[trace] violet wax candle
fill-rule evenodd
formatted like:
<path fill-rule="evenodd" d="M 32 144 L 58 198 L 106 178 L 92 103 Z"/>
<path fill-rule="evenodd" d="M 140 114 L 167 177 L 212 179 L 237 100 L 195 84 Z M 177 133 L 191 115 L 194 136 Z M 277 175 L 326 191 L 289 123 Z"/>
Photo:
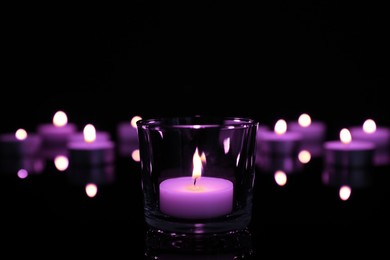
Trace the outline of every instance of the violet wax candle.
<path fill-rule="evenodd" d="M 5 133 L 0 136 L 0 155 L 8 157 L 33 156 L 37 155 L 41 147 L 42 141 L 41 137 L 35 134 L 28 134 L 26 130 L 22 128 L 18 128 L 14 133 Z"/>
<path fill-rule="evenodd" d="M 296 132 L 301 134 L 302 136 L 301 149 L 309 151 L 312 157 L 318 157 L 322 155 L 323 149 L 323 143 L 325 139 L 326 131 L 326 125 L 323 121 L 313 120 L 308 113 L 304 113 L 299 116 L 298 121 L 292 121 L 288 123 L 288 128 L 290 132 Z"/>
<path fill-rule="evenodd" d="M 380 165 L 386 165 L 390 163 L 390 128 L 384 127 L 378 127 L 373 119 L 367 119 L 360 128 L 359 126 L 354 126 L 350 128 L 351 135 L 354 140 L 366 141 L 374 143 L 375 147 L 374 156 L 374 164 L 379 166 Z"/>
<path fill-rule="evenodd" d="M 78 133 L 70 137 L 67 147 L 69 152 L 69 164 L 74 166 L 77 165 L 100 165 L 109 163 L 113 163 L 115 159 L 115 145 L 113 141 L 109 139 L 109 134 L 105 132 L 100 132 L 100 140 L 97 136 L 96 128 L 91 124 L 86 124 L 83 130 L 83 139 L 81 140 Z"/>
<path fill-rule="evenodd" d="M 287 131 L 287 122 L 283 119 L 279 119 L 276 123 L 274 127 L 274 131 L 267 130 L 259 131 L 256 138 L 257 138 L 258 144 L 257 150 L 260 155 L 287 155 L 298 154 L 302 139 L 302 134 L 298 133 Z"/>
<path fill-rule="evenodd" d="M 64 111 L 57 111 L 54 115 L 51 123 L 47 123 L 38 125 L 37 130 L 37 134 L 41 136 L 44 147 L 65 147 L 68 141 L 68 137 L 77 131 L 76 124 L 68 122 L 68 117 Z"/>
<path fill-rule="evenodd" d="M 343 128 L 340 132 L 340 140 L 326 141 L 324 144 L 324 160 L 327 168 L 330 166 L 335 167 L 371 167 L 373 164 L 373 157 L 375 146 L 372 142 L 353 140 L 350 132 L 347 128 Z"/>

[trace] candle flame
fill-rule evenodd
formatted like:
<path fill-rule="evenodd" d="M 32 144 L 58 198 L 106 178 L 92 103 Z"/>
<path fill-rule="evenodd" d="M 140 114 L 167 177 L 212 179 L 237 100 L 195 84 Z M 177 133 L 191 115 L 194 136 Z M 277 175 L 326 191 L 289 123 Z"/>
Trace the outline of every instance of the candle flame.
<path fill-rule="evenodd" d="M 298 122 L 301 127 L 306 127 L 310 126 L 311 122 L 311 118 L 308 114 L 304 113 L 300 115 L 298 119 Z"/>
<path fill-rule="evenodd" d="M 343 128 L 340 132 L 339 137 L 340 135 L 340 139 L 342 143 L 347 144 L 351 142 L 352 141 L 352 137 L 350 132 L 347 128 Z"/>
<path fill-rule="evenodd" d="M 137 121 L 138 121 L 142 119 L 140 116 L 135 116 L 131 119 L 130 123 L 132 127 L 136 129 L 137 127 L 137 123 L 136 125 Z"/>
<path fill-rule="evenodd" d="M 90 143 L 95 141 L 96 139 L 96 131 L 95 127 L 91 124 L 87 124 L 84 128 L 83 130 L 84 138 L 85 142 Z"/>
<path fill-rule="evenodd" d="M 28 135 L 26 130 L 21 128 L 20 128 L 15 132 L 15 136 L 17 140 L 24 140 L 26 139 Z"/>
<path fill-rule="evenodd" d="M 363 124 L 363 128 L 362 126 L 364 132 L 370 134 L 370 133 L 374 133 L 375 132 L 377 127 L 376 128 L 376 124 L 375 121 L 371 119 L 367 119 Z"/>
<path fill-rule="evenodd" d="M 85 187 L 85 191 L 88 197 L 92 198 L 95 197 L 98 191 L 98 188 L 96 184 L 92 183 L 88 183 Z"/>
<path fill-rule="evenodd" d="M 280 186 L 282 186 L 286 185 L 287 181 L 287 176 L 285 172 L 281 170 L 277 170 L 274 174 L 274 179 L 276 183 Z"/>
<path fill-rule="evenodd" d="M 350 186 L 346 185 L 344 185 L 340 187 L 339 192 L 339 196 L 341 200 L 345 201 L 349 199 L 351 195 L 351 191 L 352 191 Z"/>
<path fill-rule="evenodd" d="M 284 134 L 287 130 L 287 124 L 285 120 L 283 119 L 279 119 L 276 123 L 274 129 L 275 133 L 279 135 L 280 135 Z"/>
<path fill-rule="evenodd" d="M 197 179 L 201 177 L 202 174 L 203 164 L 206 160 L 205 154 L 203 152 L 200 156 L 199 153 L 198 149 L 197 147 L 193 156 L 193 168 L 192 177 L 194 180 L 194 186 L 196 183 Z"/>
<path fill-rule="evenodd" d="M 61 127 L 67 124 L 68 120 L 66 113 L 62 111 L 58 111 L 54 114 L 52 122 L 54 126 L 59 127 Z"/>

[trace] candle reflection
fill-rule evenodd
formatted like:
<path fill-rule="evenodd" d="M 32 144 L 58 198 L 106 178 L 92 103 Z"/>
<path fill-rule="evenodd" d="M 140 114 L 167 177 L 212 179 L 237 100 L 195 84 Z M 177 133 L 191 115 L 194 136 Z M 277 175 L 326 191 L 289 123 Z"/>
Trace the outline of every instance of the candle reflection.
<path fill-rule="evenodd" d="M 92 198 L 95 197 L 98 191 L 98 188 L 96 184 L 92 183 L 88 183 L 85 187 L 85 191 L 88 197 Z"/>
<path fill-rule="evenodd" d="M 201 260 L 216 259 L 236 260 L 241 259 L 253 259 L 254 255 L 254 251 L 252 247 L 252 233 L 247 229 L 239 231 L 220 234 L 214 234 L 208 235 L 204 234 L 192 235 L 175 235 L 167 236 L 167 234 L 154 229 L 148 229 L 146 233 L 145 246 L 145 255 L 146 259 L 160 259 L 173 260 L 177 259 L 186 260 L 193 260 L 197 259 Z"/>

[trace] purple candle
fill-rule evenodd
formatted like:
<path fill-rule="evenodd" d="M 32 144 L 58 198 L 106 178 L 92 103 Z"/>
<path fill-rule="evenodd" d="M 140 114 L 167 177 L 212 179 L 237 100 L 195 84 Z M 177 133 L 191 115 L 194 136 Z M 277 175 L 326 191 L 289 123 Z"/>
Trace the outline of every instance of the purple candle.
<path fill-rule="evenodd" d="M 76 132 L 77 129 L 75 124 L 71 123 L 68 123 L 68 118 L 65 112 L 61 111 L 57 111 L 53 116 L 52 123 L 42 124 L 37 127 L 37 134 L 41 136 L 44 147 L 58 147 L 65 148 L 69 136 Z"/>
<path fill-rule="evenodd" d="M 368 167 L 372 166 L 373 162 L 373 154 L 375 147 L 373 143 L 365 141 L 361 141 L 353 140 L 351 134 L 349 130 L 344 127 L 340 132 L 340 140 L 328 141 L 324 143 L 325 161 L 328 165 L 336 166 L 349 167 Z"/>
<path fill-rule="evenodd" d="M 14 133 L 5 133 L 0 136 L 0 154 L 6 156 L 36 156 L 40 150 L 42 141 L 41 137 L 35 134 L 28 134 L 26 130 L 21 128 Z"/>
<path fill-rule="evenodd" d="M 180 177 L 167 179 L 161 182 L 159 186 L 160 194 L 160 209 L 163 213 L 174 217 L 190 219 L 199 219 L 219 217 L 228 214 L 232 211 L 233 203 L 233 183 L 229 180 L 223 178 L 207 177 L 201 177 L 202 165 L 202 160 L 204 160 L 204 154 L 200 157 L 197 148 L 193 157 L 193 170 L 192 177 Z"/>
<path fill-rule="evenodd" d="M 309 115 L 303 112 L 299 117 L 297 122 L 293 121 L 294 122 L 289 122 L 288 127 L 288 131 L 293 132 L 299 133 L 302 135 L 301 150 L 308 150 L 311 154 L 311 156 L 316 157 L 321 156 L 323 151 L 323 142 L 325 139 L 326 130 L 326 126 L 324 122 L 318 121 L 313 121 Z"/>
<path fill-rule="evenodd" d="M 119 155 L 124 156 L 131 156 L 133 160 L 138 162 L 139 160 L 138 156 L 137 155 L 139 152 L 138 136 L 138 132 L 136 123 L 137 121 L 143 119 L 139 116 L 135 116 L 128 122 L 120 122 L 117 127 L 118 147 L 118 149 Z"/>
<path fill-rule="evenodd" d="M 134 116 L 130 121 L 120 122 L 117 127 L 117 131 L 118 141 L 122 143 L 133 142 L 139 143 L 138 142 L 138 137 L 136 121 L 143 119 L 139 116 Z"/>
<path fill-rule="evenodd" d="M 263 131 L 259 131 L 257 137 L 258 145 L 257 149 L 260 154 L 273 155 L 286 155 L 297 154 L 302 140 L 302 136 L 300 133 L 290 132 L 287 131 L 287 122 L 283 119 L 279 119 L 276 123 L 273 132 L 265 129 Z"/>
<path fill-rule="evenodd" d="M 371 142 L 375 145 L 374 158 L 374 165 L 384 165 L 390 163 L 390 128 L 382 127 L 378 127 L 373 119 L 368 119 L 363 123 L 362 127 L 355 126 L 350 128 L 351 134 L 353 139 L 356 140 Z"/>
<path fill-rule="evenodd" d="M 70 164 L 85 165 L 95 165 L 108 163 L 112 163 L 115 157 L 114 150 L 115 147 L 114 142 L 109 139 L 109 133 L 101 132 L 102 134 L 100 139 L 97 139 L 97 133 L 95 128 L 92 124 L 88 124 L 84 127 L 83 134 L 83 140 L 80 140 L 78 133 L 75 138 L 71 136 L 67 146 L 69 153 L 69 160 Z"/>

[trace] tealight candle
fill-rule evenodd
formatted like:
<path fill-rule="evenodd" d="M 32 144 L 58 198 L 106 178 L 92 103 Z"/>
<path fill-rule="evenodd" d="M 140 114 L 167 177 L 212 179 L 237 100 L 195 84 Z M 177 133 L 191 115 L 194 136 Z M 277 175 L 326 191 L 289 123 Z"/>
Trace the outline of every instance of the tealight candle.
<path fill-rule="evenodd" d="M 102 135 L 106 137 L 99 139 L 98 141 L 95 127 L 91 124 L 86 124 L 83 130 L 83 140 L 79 140 L 79 138 L 72 138 L 73 136 L 70 137 L 67 147 L 69 152 L 69 161 L 70 165 L 96 165 L 108 163 L 112 163 L 115 158 L 115 147 L 114 142 L 107 138 L 108 134 Z"/>
<path fill-rule="evenodd" d="M 138 139 L 138 134 L 136 122 L 142 119 L 140 116 L 135 116 L 129 121 L 131 122 L 120 122 L 117 127 L 117 137 L 119 154 L 122 156 L 129 156 L 133 153 L 138 150 L 139 146 Z"/>
<path fill-rule="evenodd" d="M 22 128 L 18 128 L 15 133 L 5 133 L 0 136 L 0 155 L 3 156 L 36 156 L 39 151 L 41 147 L 42 141 L 41 137 L 35 134 L 28 134 L 26 130 Z"/>
<path fill-rule="evenodd" d="M 350 128 L 350 131 L 353 139 L 356 140 L 366 141 L 374 143 L 375 147 L 374 156 L 374 165 L 384 165 L 390 163 L 390 128 L 382 127 L 378 127 L 373 119 L 368 119 L 363 123 L 362 127 L 355 126 Z"/>
<path fill-rule="evenodd" d="M 233 203 L 233 183 L 229 180 L 221 178 L 211 177 L 201 177 L 202 165 L 202 159 L 206 158 L 203 153 L 201 158 L 196 148 L 193 158 L 193 170 L 192 177 L 181 177 L 166 179 L 160 183 L 160 209 L 163 213 L 173 217 L 192 219 L 201 219 L 219 217 L 228 214 L 232 211 Z"/>
<path fill-rule="evenodd" d="M 327 166 L 332 165 L 332 166 L 349 167 L 371 167 L 373 163 L 373 155 L 375 146 L 372 142 L 352 140 L 352 137 L 350 132 L 347 128 L 343 128 L 340 132 L 340 141 L 338 140 L 328 141 L 324 143 L 324 150 L 325 162 Z"/>
<path fill-rule="evenodd" d="M 68 122 L 68 117 L 64 111 L 57 111 L 54 115 L 51 123 L 42 124 L 37 127 L 37 134 L 41 136 L 44 147 L 65 147 L 68 141 L 68 137 L 74 133 L 75 133 L 77 129 L 75 124 Z"/>
<path fill-rule="evenodd" d="M 136 121 L 143 119 L 139 116 L 135 116 L 128 122 L 129 121 L 124 122 L 120 122 L 117 127 L 117 131 L 118 141 L 121 142 L 134 142 L 138 143 L 138 135 Z"/>
<path fill-rule="evenodd" d="M 316 157 L 321 156 L 323 151 L 323 142 L 325 139 L 326 130 L 326 126 L 324 122 L 312 120 L 309 114 L 304 113 L 299 116 L 298 121 L 292 121 L 288 123 L 288 127 L 289 131 L 294 132 L 300 133 L 302 135 L 301 150 L 308 150 L 311 154 L 311 156 Z"/>
<path fill-rule="evenodd" d="M 283 119 L 279 119 L 276 123 L 274 127 L 274 131 L 263 130 L 258 132 L 257 139 L 259 145 L 258 145 L 257 149 L 260 155 L 266 154 L 264 155 L 286 155 L 297 154 L 302 140 L 302 134 L 298 133 L 287 131 L 287 122 Z"/>

